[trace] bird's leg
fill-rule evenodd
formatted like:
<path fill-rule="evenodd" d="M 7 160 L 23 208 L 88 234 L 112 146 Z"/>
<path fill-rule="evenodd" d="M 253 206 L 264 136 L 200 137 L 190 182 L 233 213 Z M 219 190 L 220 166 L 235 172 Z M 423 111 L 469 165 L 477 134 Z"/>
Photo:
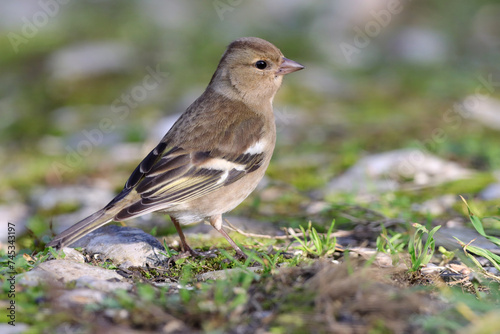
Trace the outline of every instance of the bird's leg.
<path fill-rule="evenodd" d="M 193 256 L 199 256 L 198 252 L 194 251 L 186 242 L 184 234 L 178 221 L 178 220 L 171 216 L 170 217 L 177 231 L 180 238 L 181 244 L 181 248 L 182 252 L 187 252 L 191 254 Z"/>
<path fill-rule="evenodd" d="M 222 228 L 222 215 L 218 215 L 210 217 L 210 223 L 218 232 L 222 234 L 225 238 L 235 250 L 238 258 L 246 259 L 247 257 L 243 252 L 241 249 L 230 237 Z"/>

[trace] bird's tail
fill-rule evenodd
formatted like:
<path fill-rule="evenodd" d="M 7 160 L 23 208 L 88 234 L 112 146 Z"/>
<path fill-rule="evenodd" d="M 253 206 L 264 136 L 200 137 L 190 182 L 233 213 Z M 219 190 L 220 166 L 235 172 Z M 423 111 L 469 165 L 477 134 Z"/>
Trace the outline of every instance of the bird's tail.
<path fill-rule="evenodd" d="M 74 242 L 80 239 L 87 234 L 93 231 L 111 221 L 116 213 L 114 209 L 104 208 L 77 223 L 64 231 L 55 237 L 51 242 L 46 245 L 48 247 L 62 248 L 70 245 Z"/>

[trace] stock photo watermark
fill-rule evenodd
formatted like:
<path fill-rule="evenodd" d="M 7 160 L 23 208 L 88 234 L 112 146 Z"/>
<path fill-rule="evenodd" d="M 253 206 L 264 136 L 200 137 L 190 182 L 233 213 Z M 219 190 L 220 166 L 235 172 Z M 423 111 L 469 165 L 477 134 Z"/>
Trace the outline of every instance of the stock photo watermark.
<path fill-rule="evenodd" d="M 428 140 L 417 142 L 417 148 L 422 151 L 428 152 L 439 145 L 446 141 L 448 137 L 448 130 L 457 130 L 463 123 L 464 119 L 472 118 L 473 108 L 477 103 L 486 99 L 500 87 L 500 81 L 495 81 L 493 75 L 489 74 L 488 76 L 478 75 L 476 78 L 479 83 L 476 87 L 473 95 L 471 95 L 461 102 L 455 103 L 443 113 L 442 118 L 443 122 L 449 126 L 446 128 L 440 127 L 433 129 L 431 136 Z"/>
<path fill-rule="evenodd" d="M 348 63 L 351 63 L 353 56 L 360 53 L 362 49 L 367 48 L 371 41 L 375 38 L 390 24 L 394 16 L 398 15 L 403 11 L 404 7 L 403 3 L 407 2 L 411 2 L 411 0 L 389 0 L 386 4 L 386 8 L 378 10 L 371 10 L 369 15 L 373 18 L 365 23 L 364 27 L 357 26 L 353 27 L 354 35 L 352 43 L 342 42 L 339 46 L 344 56 Z"/>
<path fill-rule="evenodd" d="M 52 165 L 52 171 L 61 183 L 64 174 L 71 171 L 81 163 L 83 159 L 91 154 L 94 148 L 102 144 L 105 136 L 115 130 L 118 122 L 123 121 L 130 115 L 131 111 L 139 106 L 149 95 L 152 91 L 156 89 L 165 81 L 169 74 L 161 70 L 159 64 L 154 68 L 146 66 L 146 74 L 140 84 L 133 87 L 126 92 L 122 93 L 120 97 L 114 100 L 111 106 L 111 115 L 103 118 L 98 122 L 97 126 L 90 130 L 84 129 L 81 133 L 85 139 L 80 140 L 74 148 L 69 145 L 65 146 L 66 155 L 64 163 L 56 161 Z"/>
<path fill-rule="evenodd" d="M 6 273 L 9 278 L 5 279 L 8 283 L 7 287 L 8 307 L 6 307 L 7 312 L 6 316 L 8 320 L 7 323 L 12 326 L 15 326 L 16 318 L 16 285 L 15 287 L 16 280 L 15 276 L 16 274 L 15 267 L 16 245 L 15 247 L 16 239 L 16 233 L 15 224 L 8 222 L 7 227 L 8 236 L 7 245 L 7 267 L 8 271 Z"/>
<path fill-rule="evenodd" d="M 7 37 L 15 53 L 19 53 L 19 47 L 26 44 L 38 34 L 40 30 L 50 22 L 59 12 L 62 5 L 68 4 L 71 0 L 39 0 L 38 5 L 40 9 L 37 11 L 30 17 L 24 16 L 20 18 L 23 23 L 20 33 L 8 32 Z"/>
<path fill-rule="evenodd" d="M 473 109 L 476 104 L 490 97 L 496 90 L 500 88 L 500 81 L 493 77 L 493 73 L 486 76 L 482 75 L 475 76 L 478 82 L 473 94 L 462 101 L 454 103 L 453 106 L 444 111 L 441 118 L 446 125 L 445 127 L 437 127 L 432 130 L 429 138 L 425 140 L 418 140 L 413 143 L 415 150 L 405 158 L 399 161 L 397 169 L 399 175 L 414 175 L 431 151 L 436 148 L 441 144 L 448 140 L 450 132 L 458 130 L 461 127 L 465 120 L 471 118 L 473 113 Z M 393 180 L 388 176 L 386 180 L 393 190 L 396 190 Z"/>

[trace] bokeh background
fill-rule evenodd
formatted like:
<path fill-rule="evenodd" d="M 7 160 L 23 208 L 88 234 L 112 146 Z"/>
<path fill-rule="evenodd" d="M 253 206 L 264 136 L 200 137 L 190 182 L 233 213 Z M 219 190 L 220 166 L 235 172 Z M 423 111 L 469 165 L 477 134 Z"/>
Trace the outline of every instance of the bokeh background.
<path fill-rule="evenodd" d="M 50 223 L 56 232 L 100 208 L 122 187 L 131 172 L 146 153 L 153 148 L 179 114 L 204 90 L 226 46 L 237 37 L 256 36 L 269 40 L 280 48 L 286 56 L 305 65 L 306 69 L 288 76 L 274 102 L 278 131 L 278 144 L 267 176 L 258 191 L 233 214 L 281 224 L 305 223 L 315 215 L 314 221 L 332 220 L 337 202 L 367 203 L 383 208 L 388 216 L 398 216 L 389 209 L 397 201 L 399 208 L 413 210 L 415 205 L 450 193 L 456 198 L 435 216 L 450 214 L 458 193 L 475 198 L 482 213 L 495 212 L 498 201 L 498 173 L 500 166 L 500 2 L 491 0 L 469 1 L 340 0 L 336 1 L 251 1 L 237 0 L 181 1 L 41 0 L 1 2 L 0 7 L 0 162 L 0 214 L 2 222 L 15 222 L 21 235 L 28 228 L 44 241 L 48 241 Z M 444 179 L 431 182 L 385 169 L 381 173 L 383 180 L 416 187 L 421 190 L 393 196 L 359 196 L 358 189 L 338 186 L 335 180 L 364 158 L 374 157 L 375 165 L 387 163 L 386 156 L 376 154 L 410 148 L 436 157 L 433 173 Z M 405 157 L 416 167 L 424 160 Z M 448 167 L 458 175 L 447 180 Z M 166 219 L 149 216 L 142 220 Z"/>

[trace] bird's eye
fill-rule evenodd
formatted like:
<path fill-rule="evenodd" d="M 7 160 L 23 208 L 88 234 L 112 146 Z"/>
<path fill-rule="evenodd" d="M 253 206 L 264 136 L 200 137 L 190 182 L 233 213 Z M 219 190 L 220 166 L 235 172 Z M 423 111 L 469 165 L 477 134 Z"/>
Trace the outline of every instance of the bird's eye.
<path fill-rule="evenodd" d="M 260 60 L 255 63 L 255 67 L 261 70 L 265 69 L 267 67 L 267 63 L 265 61 L 261 60 Z"/>

